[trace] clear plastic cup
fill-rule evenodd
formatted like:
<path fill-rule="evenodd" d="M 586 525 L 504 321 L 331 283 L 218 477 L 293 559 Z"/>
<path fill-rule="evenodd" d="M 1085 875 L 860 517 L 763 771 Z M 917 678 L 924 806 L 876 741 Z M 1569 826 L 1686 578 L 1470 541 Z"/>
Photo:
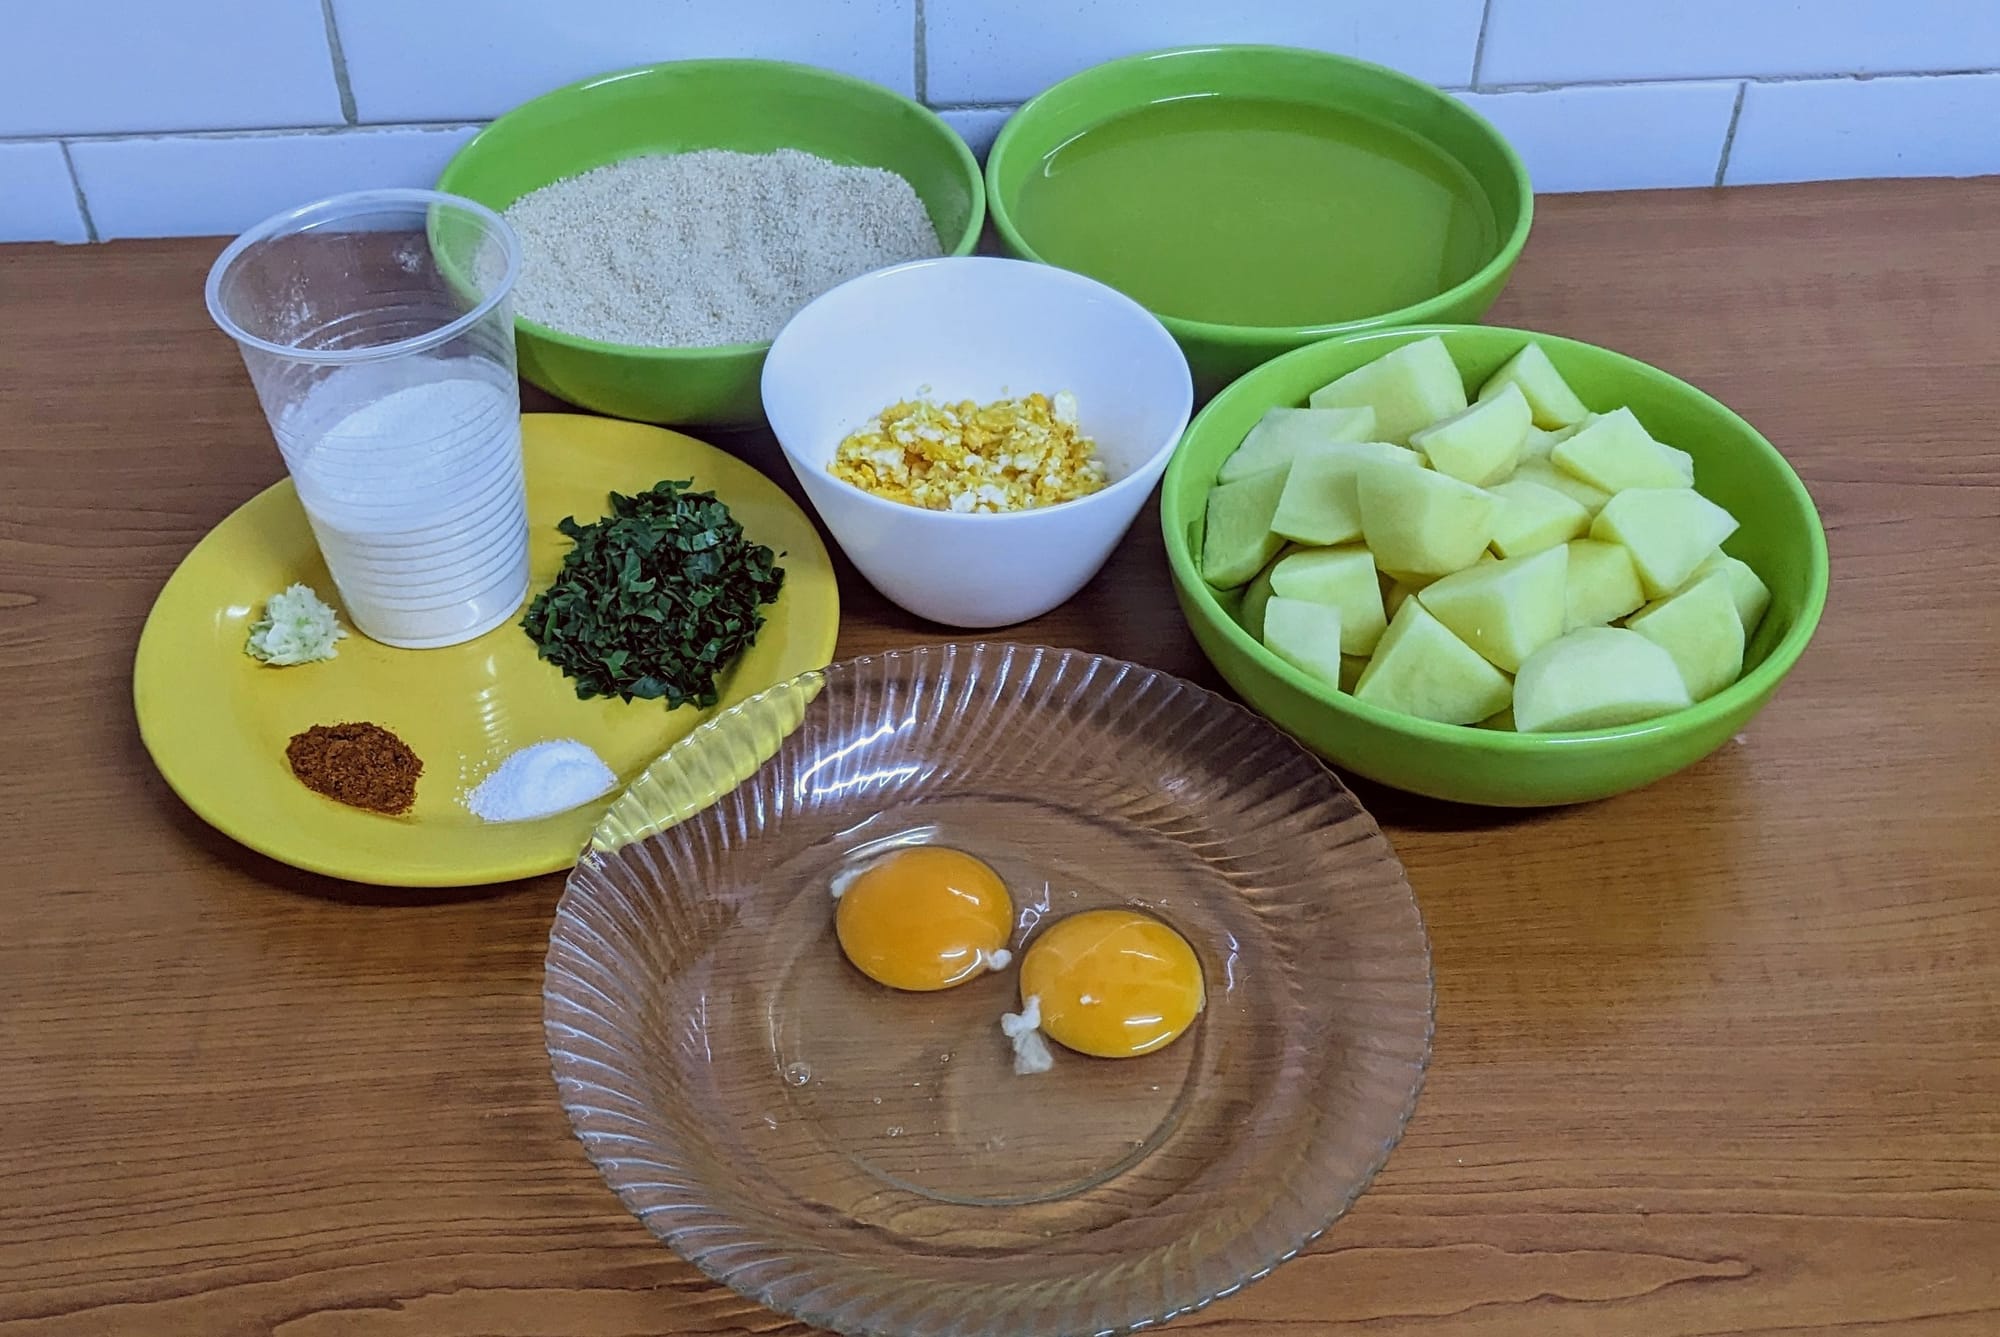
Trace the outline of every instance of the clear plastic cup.
<path fill-rule="evenodd" d="M 424 189 L 384 189 L 337 196 L 273 217 L 237 238 L 213 264 L 205 291 L 216 324 L 236 340 L 348 617 L 362 634 L 394 647 L 431 648 L 470 640 L 510 619 L 527 597 L 527 526 L 511 295 L 520 267 L 519 243 L 500 215 L 471 200 Z"/>

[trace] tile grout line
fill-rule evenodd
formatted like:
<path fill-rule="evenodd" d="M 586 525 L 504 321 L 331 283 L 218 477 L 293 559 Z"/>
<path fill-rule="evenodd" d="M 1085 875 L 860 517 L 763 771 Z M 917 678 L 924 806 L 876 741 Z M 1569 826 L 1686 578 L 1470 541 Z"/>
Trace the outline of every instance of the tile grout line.
<path fill-rule="evenodd" d="M 928 68 L 926 0 L 913 0 L 913 94 L 916 101 L 928 105 Z"/>
<path fill-rule="evenodd" d="M 336 124 L 221 128 L 188 127 L 73 133 L 0 133 L 0 143 L 81 143 L 190 138 L 218 139 L 305 135 L 363 134 L 404 130 L 431 132 L 484 127 L 487 121 L 479 119 L 361 123 L 357 120 Z M 1942 71 L 1906 71 L 1857 74 L 1751 75 L 1708 75 L 1680 78 L 1578 80 L 1556 83 L 1521 83 L 1463 87 L 1440 84 L 1442 91 L 1489 95 L 1553 92 L 1574 88 L 1660 88 L 1737 82 L 1739 102 L 1748 85 L 1843 81 L 1863 83 L 1885 78 L 1918 79 L 2000 75 L 2000 67 Z M 939 111 L 1015 110 L 1022 104 L 1019 99 L 971 100 L 927 104 Z M 920 91 L 927 94 L 927 63 L 921 41 L 913 75 L 925 85 Z M 345 104 L 349 97 L 343 62 L 337 74 Z M 925 0 L 914 0 L 920 14 Z M 1483 59 L 1483 51 L 1477 51 L 1475 61 Z"/>
<path fill-rule="evenodd" d="M 1485 48 L 1487 41 L 1493 5 L 1493 0 L 1484 0 L 1476 38 L 1469 84 L 1470 89 L 1476 89 L 1480 86 Z"/>
<path fill-rule="evenodd" d="M 337 94 L 343 118 L 350 127 L 359 123 L 346 60 L 331 0 L 320 0 L 325 31 Z"/>
<path fill-rule="evenodd" d="M 59 140 L 58 145 L 71 180 L 74 197 L 86 232 L 86 241 L 93 243 L 101 240 L 67 141 Z"/>
<path fill-rule="evenodd" d="M 196 139 L 212 140 L 307 136 L 331 136 L 402 131 L 426 133 L 482 128 L 487 122 L 479 120 L 391 122 L 349 125 L 315 125 L 220 129 L 186 129 L 85 133 L 62 135 L 0 135 L 0 143 L 79 143 L 122 142 L 167 139 L 179 140 Z"/>
<path fill-rule="evenodd" d="M 1867 83 L 1887 79 L 1925 80 L 2000 75 L 2000 66 L 1944 70 L 1915 70 L 1789 74 L 1720 74 L 1656 78 L 1577 79 L 1551 82 L 1525 82 L 1489 84 L 1469 90 L 1481 93 L 1530 93 L 1559 91 L 1576 88 L 1666 87 L 1733 82 L 1768 84 L 1819 82 Z"/>
<path fill-rule="evenodd" d="M 1739 126 L 1748 86 L 1747 80 L 1740 83 L 1736 92 L 1730 116 L 1722 143 L 1713 185 L 1717 187 L 1723 187 Z"/>
<path fill-rule="evenodd" d="M 484 127 L 484 119 L 424 120 L 280 126 L 186 127 L 90 132 L 0 133 L 0 143 L 80 143 L 171 138 L 246 138 L 288 135 L 318 135 L 383 132 L 400 130 L 437 131 Z M 1683 78 L 1577 80 L 1559 83 L 1490 84 L 1483 87 L 1439 85 L 1442 91 L 1488 95 L 1551 92 L 1575 88 L 1663 88 L 1735 82 L 1740 85 L 1846 81 L 1863 83 L 1880 78 L 1942 78 L 2000 75 L 2000 67 L 1946 71 L 1914 71 L 1865 75 L 1843 74 L 1702 76 Z M 941 111 L 1014 110 L 1022 104 L 1020 99 L 969 100 L 928 104 Z"/>

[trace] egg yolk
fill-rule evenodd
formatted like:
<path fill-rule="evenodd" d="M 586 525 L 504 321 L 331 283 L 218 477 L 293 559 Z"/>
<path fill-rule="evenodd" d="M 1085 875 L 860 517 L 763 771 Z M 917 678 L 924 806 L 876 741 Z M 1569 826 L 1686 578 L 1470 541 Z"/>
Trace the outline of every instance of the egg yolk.
<path fill-rule="evenodd" d="M 893 852 L 836 883 L 835 931 L 844 954 L 862 973 L 891 988 L 930 992 L 955 986 L 987 970 L 1004 967 L 1011 959 L 1005 949 L 1013 929 L 1013 907 L 1004 883 L 989 865 L 961 851 L 937 846 L 915 846 Z"/>
<path fill-rule="evenodd" d="M 1024 956 L 1020 971 L 1020 993 L 1025 1007 L 1031 997 L 1038 1000 L 1041 1031 L 1067 1048 L 1094 1057 L 1115 1058 L 1141 1055 L 1164 1047 L 1184 1032 L 1202 1010 L 1205 999 L 1201 967 L 1191 947 L 1179 933 L 1157 919 L 1128 910 L 1105 909 L 1082 912 L 1056 922 L 1037 937 Z"/>

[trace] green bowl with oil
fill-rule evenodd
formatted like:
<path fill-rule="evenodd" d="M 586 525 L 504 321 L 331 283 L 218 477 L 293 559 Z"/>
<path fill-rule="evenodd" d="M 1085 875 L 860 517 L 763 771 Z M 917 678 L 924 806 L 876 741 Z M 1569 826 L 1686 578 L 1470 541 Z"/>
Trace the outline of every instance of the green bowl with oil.
<path fill-rule="evenodd" d="M 1162 477 L 1161 513 L 1169 564 L 1180 605 L 1203 652 L 1249 705 L 1338 766 L 1405 791 L 1472 804 L 1518 807 L 1579 803 L 1638 788 L 1693 764 L 1736 736 L 1769 700 L 1799 659 L 1819 623 L 1830 584 L 1825 533 L 1812 499 L 1782 454 L 1751 425 L 1708 394 L 1662 370 L 1610 350 L 1577 341 L 1502 327 L 1442 325 L 1347 334 L 1284 355 L 1239 379 L 1214 398 L 1192 423 Z M 1441 335 L 1461 373 L 1476 386 L 1531 339 L 1538 342 L 1584 403 L 1597 412 L 1628 405 L 1655 436 L 1693 455 L 1697 488 L 1741 522 L 1723 549 L 1748 564 L 1771 590 L 1771 604 L 1746 648 L 1744 672 L 1737 682 L 1697 705 L 1642 723 L 1591 732 L 1527 734 L 1437 723 L 1377 708 L 1311 679 L 1266 650 L 1237 621 L 1242 591 L 1215 591 L 1200 578 L 1199 561 L 1207 494 L 1221 465 L 1267 408 L 1302 405 L 1311 391 L 1397 347 L 1434 334 Z"/>
<path fill-rule="evenodd" d="M 967 255 L 976 246 L 985 218 L 984 185 L 975 159 L 961 137 L 931 110 L 878 84 L 814 67 L 766 60 L 720 59 L 665 62 L 588 78 L 536 98 L 494 120 L 451 159 L 437 187 L 503 211 L 518 198 L 546 185 L 628 157 L 720 148 L 755 154 L 790 147 L 842 164 L 882 167 L 907 179 L 931 215 L 944 254 Z M 517 316 L 515 324 L 519 371 L 530 382 L 572 403 L 608 415 L 656 423 L 740 426 L 762 423 L 760 379 L 769 341 L 683 349 L 628 345 L 583 338 Z"/>
<path fill-rule="evenodd" d="M 1384 326 L 1477 320 L 1499 295 L 1526 241 L 1534 209 L 1531 185 L 1521 158 L 1487 120 L 1438 88 L 1378 65 L 1324 52 L 1271 46 L 1213 46 L 1171 50 L 1107 62 L 1060 82 L 1025 104 L 1000 133 L 986 165 L 989 208 L 1006 246 L 1018 256 L 1077 270 L 1126 292 L 1158 315 L 1184 348 L 1203 394 L 1281 353 L 1341 332 Z"/>

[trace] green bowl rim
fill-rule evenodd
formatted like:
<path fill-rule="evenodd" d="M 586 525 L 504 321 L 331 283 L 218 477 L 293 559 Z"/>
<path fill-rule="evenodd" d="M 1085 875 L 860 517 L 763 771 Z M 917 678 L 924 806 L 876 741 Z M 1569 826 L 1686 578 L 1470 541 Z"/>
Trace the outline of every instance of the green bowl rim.
<path fill-rule="evenodd" d="M 758 70 L 806 77 L 809 82 L 830 83 L 897 102 L 915 110 L 952 144 L 971 189 L 972 207 L 963 233 L 946 255 L 970 255 L 979 241 L 987 214 L 985 180 L 977 159 L 962 136 L 929 107 L 886 86 L 842 72 L 797 62 L 750 58 L 721 57 L 652 62 L 588 76 L 535 96 L 493 119 L 452 155 L 438 178 L 437 190 L 463 195 L 453 184 L 453 174 L 462 170 L 465 156 L 519 115 L 550 99 L 586 93 L 602 84 L 643 76 L 699 70 Z M 576 351 L 634 357 L 657 363 L 761 354 L 769 351 L 772 340 L 686 347 L 659 347 L 608 342 L 570 334 L 515 314 L 516 329 Z M 493 210 L 504 215 L 506 205 Z"/>
<path fill-rule="evenodd" d="M 1283 354 L 1223 389 L 1193 420 L 1170 460 L 1162 480 L 1161 521 L 1171 574 L 1185 597 L 1191 598 L 1239 653 L 1317 703 L 1397 733 L 1429 741 L 1459 744 L 1505 756 L 1547 751 L 1548 745 L 1608 747 L 1657 735 L 1692 732 L 1717 723 L 1773 691 L 1799 659 L 1820 622 L 1830 585 L 1830 561 L 1822 520 L 1810 494 L 1784 455 L 1746 420 L 1711 395 L 1667 371 L 1617 351 L 1580 340 L 1512 327 L 1469 324 L 1437 324 L 1351 331 Z M 1367 704 L 1302 673 L 1262 646 L 1220 605 L 1215 592 L 1201 577 L 1185 538 L 1187 516 L 1170 515 L 1176 491 L 1190 468 L 1188 445 L 1209 417 L 1245 380 L 1286 362 L 1305 361 L 1326 344 L 1408 336 L 1449 335 L 1468 332 L 1509 335 L 1603 354 L 1644 376 L 1660 378 L 1719 410 L 1779 465 L 1788 494 L 1810 520 L 1806 595 L 1792 628 L 1755 668 L 1704 702 L 1636 724 L 1589 731 L 1522 733 L 1434 722 Z"/>
<path fill-rule="evenodd" d="M 1272 44 L 1201 44 L 1163 48 L 1099 63 L 1059 81 L 1027 101 L 1010 116 L 989 151 L 985 171 L 989 213 L 1004 240 L 1023 257 L 1050 264 L 1019 233 L 999 186 L 1000 167 L 1025 123 L 1048 98 L 1078 83 L 1110 77 L 1111 72 L 1167 57 L 1231 55 L 1307 57 L 1334 67 L 1368 72 L 1438 100 L 1470 118 L 1496 146 L 1515 181 L 1522 203 L 1514 226 L 1490 260 L 1459 283 L 1419 303 L 1345 321 L 1293 326 L 1262 326 L 1216 323 L 1154 312 L 1176 336 L 1239 345 L 1257 345 L 1279 340 L 1288 342 L 1317 341 L 1341 333 L 1418 324 L 1463 301 L 1486 284 L 1504 280 L 1524 248 L 1534 216 L 1534 192 L 1526 165 L 1510 141 L 1478 110 L 1436 86 L 1392 68 L 1355 57 L 1315 49 Z"/>

